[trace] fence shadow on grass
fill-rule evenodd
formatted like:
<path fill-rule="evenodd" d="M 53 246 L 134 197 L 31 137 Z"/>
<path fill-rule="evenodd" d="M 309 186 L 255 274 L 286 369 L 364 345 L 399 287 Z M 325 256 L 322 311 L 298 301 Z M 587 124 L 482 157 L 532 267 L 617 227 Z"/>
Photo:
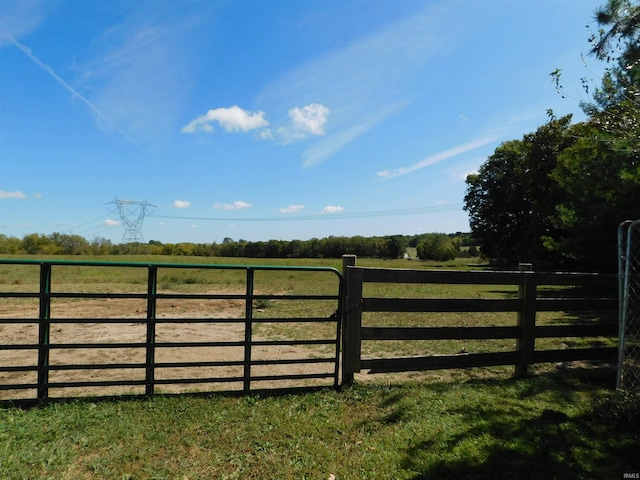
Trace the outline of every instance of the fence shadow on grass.
<path fill-rule="evenodd" d="M 465 436 L 491 435 L 495 440 L 484 460 L 478 463 L 471 459 L 462 458 L 454 461 L 443 461 L 433 466 L 427 471 L 416 476 L 415 480 L 462 478 L 471 479 L 515 478 L 522 479 L 557 478 L 585 478 L 596 479 L 623 478 L 623 474 L 637 471 L 636 443 L 610 437 L 616 433 L 606 425 L 599 424 L 592 414 L 574 418 L 553 410 L 546 410 L 536 418 L 520 422 L 505 421 L 500 413 L 488 408 L 482 413 L 489 418 L 489 426 L 466 432 Z M 429 442 L 424 442 L 408 453 L 407 467 L 411 467 L 419 458 L 423 450 L 429 448 Z M 449 447 L 454 448 L 461 438 L 452 437 Z M 498 439 L 504 439 L 502 445 Z"/>
<path fill-rule="evenodd" d="M 638 415 L 631 421 L 622 421 L 611 414 L 615 407 L 615 401 L 609 401 L 593 410 L 575 417 L 554 409 L 545 409 L 535 416 L 527 415 L 520 416 L 513 406 L 507 407 L 497 404 L 475 405 L 473 410 L 462 406 L 449 412 L 454 415 L 460 415 L 469 426 L 464 432 L 442 437 L 419 440 L 406 452 L 404 468 L 418 473 L 413 480 L 452 479 L 487 479 L 508 478 L 529 479 L 552 478 L 581 478 L 598 479 L 623 478 L 624 473 L 637 473 L 640 467 L 637 456 L 637 446 L 640 441 Z M 615 378 L 609 369 L 576 369 L 570 373 L 560 372 L 545 374 L 546 380 L 529 384 L 517 395 L 524 400 L 541 394 L 558 396 L 565 405 L 578 399 L 574 395 L 575 379 L 583 376 L 582 388 L 601 387 L 612 388 Z M 428 452 L 433 448 L 443 449 L 443 441 L 445 450 L 460 453 L 434 463 Z M 507 387 L 518 380 L 471 380 L 483 386 Z"/>

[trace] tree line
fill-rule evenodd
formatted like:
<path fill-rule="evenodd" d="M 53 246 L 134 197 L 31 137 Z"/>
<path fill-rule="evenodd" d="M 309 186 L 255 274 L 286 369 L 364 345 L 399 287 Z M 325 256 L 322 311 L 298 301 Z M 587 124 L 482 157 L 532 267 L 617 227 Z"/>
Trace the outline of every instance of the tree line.
<path fill-rule="evenodd" d="M 0 254 L 55 255 L 122 255 L 134 252 L 157 255 L 268 258 L 339 258 L 345 254 L 354 254 L 361 257 L 386 258 L 400 258 L 407 255 L 407 248 L 415 248 L 418 258 L 443 261 L 459 257 L 478 256 L 478 251 L 469 233 L 458 232 L 453 234 L 431 233 L 408 236 L 398 235 L 369 237 L 359 236 L 348 237 L 342 236 L 332 236 L 307 240 L 286 240 L 250 241 L 225 238 L 222 243 L 193 243 L 189 242 L 173 243 L 165 243 L 155 240 L 151 240 L 143 245 L 116 244 L 105 238 L 95 238 L 90 241 L 81 236 L 61 233 L 25 235 L 22 239 L 0 234 Z"/>
<path fill-rule="evenodd" d="M 601 271 L 615 271 L 617 267 L 617 228 L 622 221 L 640 219 L 640 6 L 636 0 L 610 0 L 594 13 L 599 30 L 589 36 L 593 56 L 607 65 L 599 86 L 593 87 L 588 79 L 581 80 L 589 100 L 580 104 L 587 117 L 586 121 L 574 124 L 570 115 L 558 118 L 548 110 L 548 122 L 520 139 L 508 141 L 500 145 L 475 174 L 468 175 L 464 209 L 469 213 L 472 234 L 479 244 L 482 254 L 497 264 L 513 267 L 519 262 L 533 262 L 538 267 L 579 269 Z M 558 68 L 550 74 L 559 92 L 564 95 L 561 72 Z"/>

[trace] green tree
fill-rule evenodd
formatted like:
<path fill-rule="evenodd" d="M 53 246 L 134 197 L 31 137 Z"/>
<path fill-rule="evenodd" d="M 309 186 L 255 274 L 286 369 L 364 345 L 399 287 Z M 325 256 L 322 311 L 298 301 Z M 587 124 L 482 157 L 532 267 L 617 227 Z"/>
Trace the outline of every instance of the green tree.
<path fill-rule="evenodd" d="M 459 254 L 459 249 L 454 240 L 446 234 L 438 233 L 426 234 L 423 239 L 416 248 L 416 253 L 419 258 L 423 260 L 429 260 L 446 261 L 454 259 Z"/>
<path fill-rule="evenodd" d="M 640 210 L 636 207 L 639 196 L 640 174 L 640 2 L 631 0 L 609 0 L 594 13 L 599 30 L 590 34 L 591 53 L 605 64 L 605 72 L 598 87 L 591 90 L 589 81 L 582 79 L 585 90 L 593 99 L 580 104 L 589 117 L 589 122 L 574 127 L 573 135 L 580 140 L 563 152 L 553 177 L 567 194 L 565 199 L 558 207 L 558 226 L 566 231 L 564 238 L 554 246 L 567 259 L 572 259 L 578 264 L 591 269 L 616 270 L 616 226 L 623 220 L 640 218 Z M 559 86 L 560 70 L 551 74 Z"/>
<path fill-rule="evenodd" d="M 21 240 L 16 237 L 9 237 L 3 234 L 0 234 L 0 254 L 14 254 L 19 253 L 21 247 Z"/>
<path fill-rule="evenodd" d="M 617 265 L 616 230 L 623 220 L 640 218 L 640 166 L 628 149 L 619 147 L 620 140 L 611 135 L 602 132 L 591 123 L 574 125 L 571 132 L 577 139 L 575 143 L 562 151 L 558 158 L 558 163 L 552 174 L 553 178 L 566 193 L 564 200 L 557 207 L 557 226 L 565 233 L 553 247 L 563 256 L 565 264 L 589 270 L 616 271 Z"/>
<path fill-rule="evenodd" d="M 85 255 L 90 253 L 90 244 L 85 238 L 78 235 L 72 235 L 55 232 L 48 236 L 48 239 L 57 247 L 56 250 L 60 253 L 68 255 Z"/>
<path fill-rule="evenodd" d="M 58 246 L 49 238 L 46 235 L 33 233 L 34 234 L 29 234 L 23 237 L 20 248 L 23 252 L 31 255 L 42 254 L 58 254 L 62 253 L 62 249 Z"/>
<path fill-rule="evenodd" d="M 406 251 L 406 249 L 408 242 L 404 236 L 400 235 L 394 235 L 390 236 L 387 236 L 381 239 L 378 255 L 378 257 L 383 258 L 387 258 L 396 259 L 403 256 Z"/>
<path fill-rule="evenodd" d="M 94 255 L 109 255 L 113 253 L 114 246 L 109 239 L 102 237 L 95 237 L 91 242 L 91 253 Z"/>
<path fill-rule="evenodd" d="M 557 164 L 559 153 L 576 141 L 569 133 L 571 115 L 557 119 L 552 117 L 548 123 L 538 128 L 536 132 L 526 135 L 520 140 L 508 141 L 499 146 L 480 168 L 478 173 L 469 175 L 466 180 L 467 186 L 464 209 L 468 211 L 473 235 L 479 241 L 481 253 L 486 257 L 511 266 L 521 262 L 531 262 L 544 266 L 557 261 L 557 252 L 548 246 L 563 235 L 556 219 L 556 206 L 564 200 L 565 193 L 551 176 Z"/>
<path fill-rule="evenodd" d="M 219 246 L 218 250 L 218 254 L 223 257 L 234 257 L 238 256 L 238 244 L 230 238 L 226 237 L 223 241 L 223 243 Z"/>
<path fill-rule="evenodd" d="M 590 33 L 588 40 L 591 45 L 590 53 L 605 64 L 605 70 L 598 87 L 592 88 L 592 79 L 583 78 L 582 83 L 587 95 L 591 96 L 591 101 L 581 101 L 581 107 L 589 117 L 589 121 L 598 129 L 617 138 L 626 140 L 626 147 L 637 154 L 640 147 L 640 5 L 637 1 L 627 0 L 609 0 L 595 11 L 595 19 L 599 27 L 597 31 Z M 565 96 L 560 80 L 562 70 L 556 69 L 551 75 L 556 84 L 557 90 Z"/>

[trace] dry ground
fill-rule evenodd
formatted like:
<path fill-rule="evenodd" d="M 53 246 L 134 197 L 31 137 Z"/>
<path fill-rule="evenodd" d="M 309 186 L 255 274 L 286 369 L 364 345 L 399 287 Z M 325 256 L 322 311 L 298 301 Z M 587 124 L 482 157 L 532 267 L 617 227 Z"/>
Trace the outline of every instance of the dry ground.
<path fill-rule="evenodd" d="M 146 323 L 137 320 L 146 318 L 146 306 L 143 300 L 119 299 L 57 299 L 51 306 L 52 324 L 50 334 L 50 344 L 105 343 L 125 343 L 146 342 Z M 220 300 L 210 301 L 182 299 L 178 300 L 158 300 L 157 319 L 171 319 L 198 318 L 212 320 L 205 323 L 159 323 L 156 327 L 156 342 L 199 342 L 244 341 L 245 323 L 216 322 L 215 319 L 244 318 L 244 302 L 235 300 Z M 145 348 L 108 348 L 51 349 L 50 365 L 76 365 L 122 363 L 145 364 Z M 245 349 L 241 346 L 225 346 L 221 347 L 157 348 L 155 361 L 162 362 L 243 361 Z M 124 379 L 139 380 L 144 378 L 144 369 L 118 369 L 87 369 L 54 371 L 50 372 L 50 382 L 86 381 Z M 303 346 L 266 346 L 252 348 L 252 359 L 259 360 L 314 358 L 331 356 L 331 348 L 324 346 L 320 349 Z M 177 367 L 156 370 L 156 379 L 242 377 L 243 365 L 189 368 Z M 38 344 L 38 327 L 36 323 L 23 324 L 0 324 L 0 345 Z M 132 393 L 144 393 L 144 386 L 110 386 L 106 387 L 75 387 L 50 390 L 50 397 L 62 397 Z M 333 372 L 333 365 L 321 364 L 252 366 L 252 375 L 274 375 Z M 18 305 L 13 301 L 0 304 L 0 318 L 38 319 L 38 302 L 25 301 Z M 231 383 L 184 384 L 158 385 L 157 391 L 172 393 L 197 390 L 242 390 L 242 380 Z M 37 350 L 33 349 L 0 350 L 0 365 L 9 366 L 37 365 Z M 0 384 L 33 383 L 36 379 L 36 372 L 0 372 Z M 122 319 L 124 323 L 55 323 L 56 318 L 98 319 L 103 318 Z M 35 397 L 35 389 L 25 390 L 0 390 L 0 399 Z M 292 386 L 290 381 L 252 382 L 252 389 Z M 256 327 L 252 340 L 265 340 Z M 331 378 L 318 382 L 327 385 L 333 384 Z"/>
<path fill-rule="evenodd" d="M 56 299 L 52 302 L 50 342 L 54 344 L 101 343 L 144 343 L 146 339 L 146 306 L 144 300 L 113 299 Z M 211 320 L 205 323 L 183 323 L 175 322 L 159 323 L 156 328 L 156 342 L 223 342 L 244 340 L 245 328 L 243 323 L 216 322 L 216 319 L 244 318 L 245 303 L 237 300 L 159 299 L 157 306 L 157 318 L 161 320 L 193 318 Z M 98 348 L 52 349 L 50 356 L 50 365 L 73 365 L 125 363 L 145 364 L 145 348 Z M 155 362 L 243 361 L 244 351 L 242 346 L 157 348 Z M 50 371 L 50 382 L 133 380 L 144 380 L 144 368 L 88 369 Z M 394 382 L 410 379 L 448 379 L 512 374 L 514 367 L 493 367 L 489 369 L 471 369 L 451 371 L 412 372 L 374 375 L 375 380 Z M 243 374 L 243 365 L 209 367 L 180 367 L 156 369 L 156 379 L 241 378 Z M 292 359 L 329 357 L 333 354 L 331 346 L 310 347 L 306 346 L 253 347 L 252 356 L 253 360 Z M 144 393 L 144 386 L 120 386 L 90 387 L 83 386 L 60 389 L 50 388 L 50 397 L 102 396 L 107 395 Z M 0 345 L 38 344 L 38 326 L 35 322 L 22 324 L 0 324 Z M 252 375 L 277 375 L 311 373 L 333 373 L 333 363 L 252 366 Z M 38 299 L 0 299 L 0 318 L 38 319 Z M 156 391 L 171 393 L 194 391 L 241 390 L 244 384 L 240 380 L 233 382 L 156 385 Z M 37 366 L 37 349 L 0 349 L 0 366 Z M 251 389 L 314 385 L 332 385 L 332 378 L 318 380 L 270 381 L 252 382 Z M 36 383 L 36 372 L 0 372 L 0 385 Z M 0 390 L 0 400 L 15 399 L 33 399 L 37 395 L 35 389 Z M 107 318 L 122 320 L 122 323 L 55 323 L 56 318 L 96 319 Z M 255 326 L 252 340 L 285 339 L 285 335 Z M 536 365 L 535 370 L 554 368 L 571 369 L 593 366 L 588 362 L 567 362 L 561 365 Z M 359 381 L 372 380 L 371 376 L 364 371 L 355 378 Z"/>

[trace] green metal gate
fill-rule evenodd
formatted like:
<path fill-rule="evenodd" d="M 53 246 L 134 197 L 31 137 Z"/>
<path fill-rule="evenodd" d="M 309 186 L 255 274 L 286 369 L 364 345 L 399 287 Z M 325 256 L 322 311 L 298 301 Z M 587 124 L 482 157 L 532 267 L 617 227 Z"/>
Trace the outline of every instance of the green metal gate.
<path fill-rule="evenodd" d="M 333 268 L 323 267 L 57 261 L 0 260 L 0 399 L 35 400 L 83 395 L 152 395 L 159 392 L 212 391 L 241 391 L 245 393 L 277 388 L 300 388 L 339 385 L 340 325 L 343 282 L 341 274 Z"/>

